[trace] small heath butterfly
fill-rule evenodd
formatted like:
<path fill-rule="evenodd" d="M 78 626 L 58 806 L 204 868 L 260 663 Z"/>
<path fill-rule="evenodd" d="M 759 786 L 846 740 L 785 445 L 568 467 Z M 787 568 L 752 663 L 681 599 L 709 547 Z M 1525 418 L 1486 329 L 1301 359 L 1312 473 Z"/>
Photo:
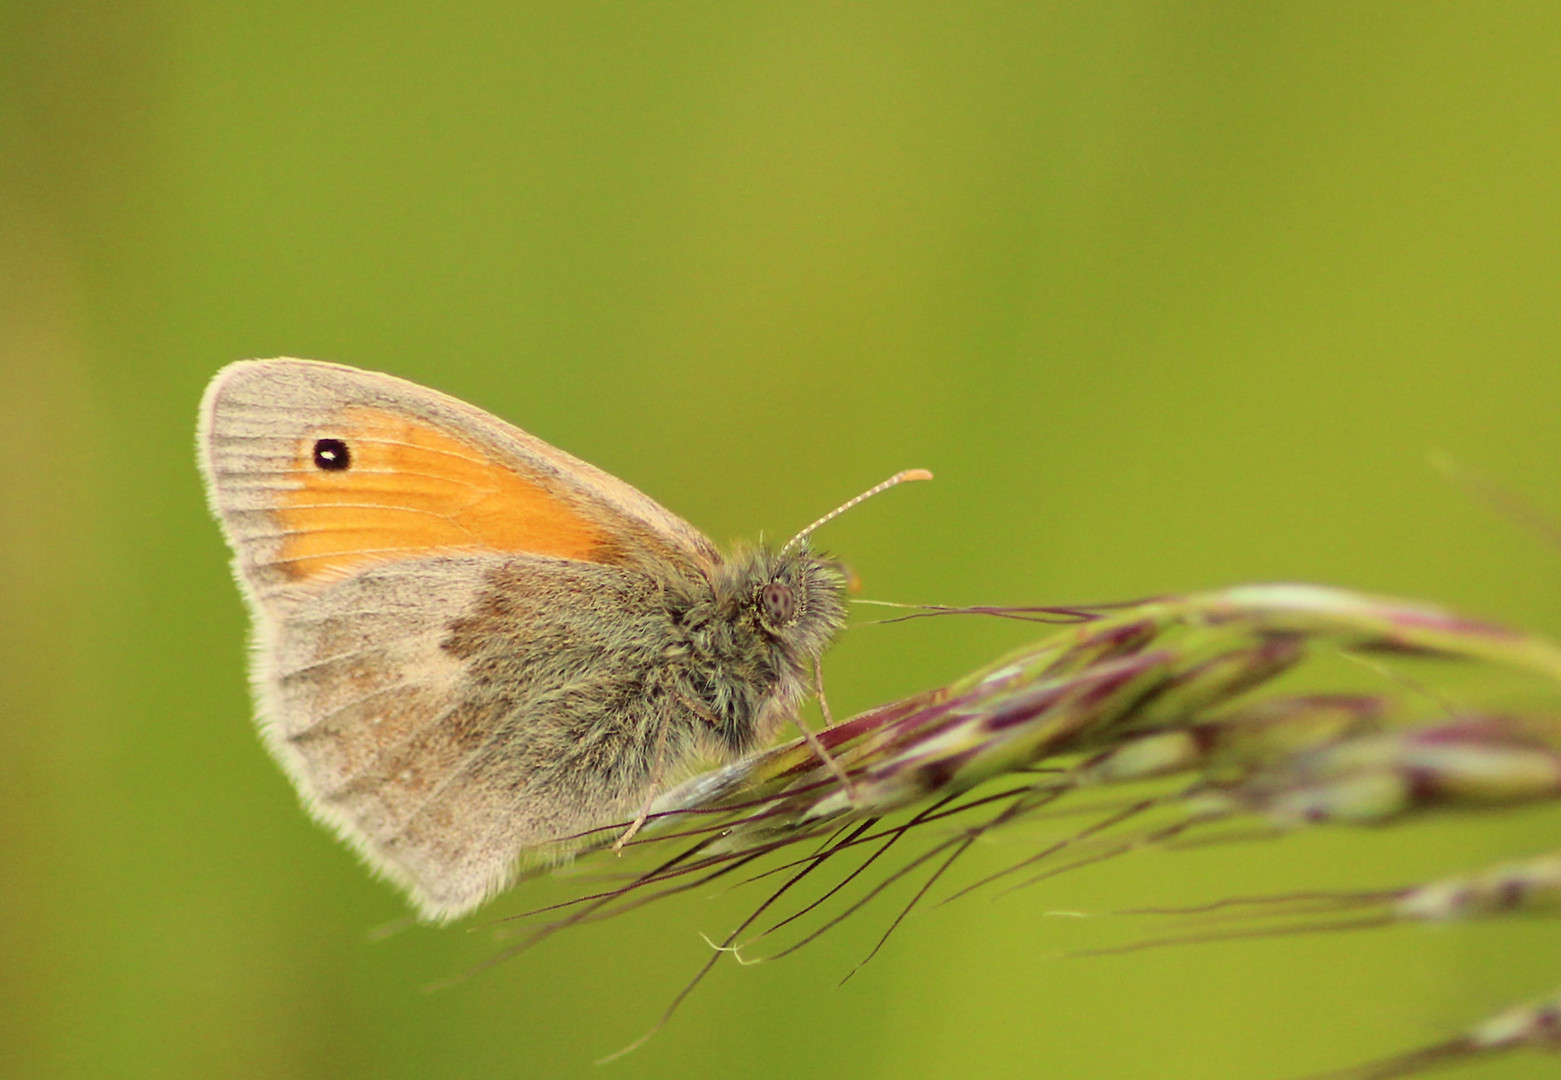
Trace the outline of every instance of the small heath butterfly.
<path fill-rule="evenodd" d="M 252 675 L 261 733 L 312 814 L 352 845 L 373 869 L 405 889 L 423 919 L 438 921 L 463 916 L 510 883 L 533 849 L 562 842 L 639 810 L 633 832 L 668 773 L 702 752 L 729 759 L 753 748 L 799 708 L 821 655 L 844 623 L 844 570 L 811 548 L 808 536 L 829 514 L 778 551 L 754 546 L 724 557 L 702 533 L 627 484 L 466 403 L 391 376 L 315 361 L 276 359 L 232 363 L 213 378 L 202 403 L 197 448 L 209 502 L 228 542 L 254 624 Z M 912 469 L 849 502 L 842 510 L 901 480 L 931 477 Z"/>

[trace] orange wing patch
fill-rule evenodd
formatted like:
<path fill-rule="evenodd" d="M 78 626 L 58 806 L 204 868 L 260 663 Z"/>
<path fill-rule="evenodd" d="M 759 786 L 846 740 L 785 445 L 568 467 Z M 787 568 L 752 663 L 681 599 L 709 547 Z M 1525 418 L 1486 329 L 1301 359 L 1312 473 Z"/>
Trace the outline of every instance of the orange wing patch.
<path fill-rule="evenodd" d="M 476 449 L 424 423 L 368 407 L 345 410 L 337 424 L 300 440 L 292 476 L 296 486 L 282 494 L 275 516 L 284 535 L 277 565 L 296 581 L 339 576 L 369 562 L 474 548 L 531 553 L 587 561 L 603 561 L 611 542 L 603 528 L 566 503 Z M 346 446 L 346 468 L 322 468 L 316 462 L 317 447 L 322 439 L 336 439 Z"/>

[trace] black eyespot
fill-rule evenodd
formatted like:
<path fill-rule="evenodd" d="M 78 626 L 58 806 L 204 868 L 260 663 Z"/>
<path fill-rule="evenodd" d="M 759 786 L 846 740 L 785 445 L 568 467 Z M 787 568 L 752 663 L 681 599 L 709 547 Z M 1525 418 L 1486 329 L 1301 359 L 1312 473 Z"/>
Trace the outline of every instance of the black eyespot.
<path fill-rule="evenodd" d="M 761 589 L 759 598 L 765 620 L 774 628 L 787 624 L 794 617 L 796 610 L 796 596 L 791 586 L 781 582 L 771 582 Z"/>
<path fill-rule="evenodd" d="M 318 468 L 325 471 L 344 471 L 351 465 L 351 456 L 346 443 L 339 439 L 331 438 L 324 438 L 316 441 L 313 448 L 313 461 Z"/>

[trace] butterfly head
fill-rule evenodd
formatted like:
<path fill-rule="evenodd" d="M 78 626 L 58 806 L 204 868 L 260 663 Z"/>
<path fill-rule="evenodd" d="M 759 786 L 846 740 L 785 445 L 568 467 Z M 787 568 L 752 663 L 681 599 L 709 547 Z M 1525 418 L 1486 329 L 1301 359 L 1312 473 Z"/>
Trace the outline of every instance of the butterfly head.
<path fill-rule="evenodd" d="M 932 478 L 927 470 L 905 470 L 852 499 L 810 524 L 776 552 L 761 547 L 739 553 L 726 564 L 724 579 L 717 587 L 723 609 L 730 613 L 737 608 L 737 622 L 752 628 L 750 634 L 768 644 L 777 664 L 778 699 L 795 699 L 804 673 L 823 652 L 845 623 L 845 593 L 848 577 L 843 564 L 811 548 L 812 532 L 869 498 L 904 481 Z"/>
<path fill-rule="evenodd" d="M 784 651 L 795 651 L 810 658 L 820 654 L 845 621 L 845 575 L 840 563 L 804 545 L 779 553 L 758 549 L 738 558 L 737 577 L 746 584 L 751 615 L 758 628 Z"/>

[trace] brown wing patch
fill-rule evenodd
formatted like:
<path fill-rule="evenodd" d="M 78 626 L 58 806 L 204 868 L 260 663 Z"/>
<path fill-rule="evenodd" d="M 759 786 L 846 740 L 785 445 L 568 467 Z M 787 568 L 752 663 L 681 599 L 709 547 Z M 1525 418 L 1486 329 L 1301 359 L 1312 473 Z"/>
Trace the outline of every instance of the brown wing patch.
<path fill-rule="evenodd" d="M 295 581 L 341 576 L 367 563 L 445 550 L 478 549 L 521 552 L 593 562 L 609 561 L 611 540 L 602 527 L 562 500 L 483 453 L 425 423 L 372 408 L 348 408 L 327 429 L 315 429 L 298 442 L 288 490 L 281 492 L 274 515 L 283 536 L 275 565 Z M 315 461 L 322 440 L 335 439 L 345 446 L 345 468 L 336 449 L 326 450 L 327 468 Z"/>

